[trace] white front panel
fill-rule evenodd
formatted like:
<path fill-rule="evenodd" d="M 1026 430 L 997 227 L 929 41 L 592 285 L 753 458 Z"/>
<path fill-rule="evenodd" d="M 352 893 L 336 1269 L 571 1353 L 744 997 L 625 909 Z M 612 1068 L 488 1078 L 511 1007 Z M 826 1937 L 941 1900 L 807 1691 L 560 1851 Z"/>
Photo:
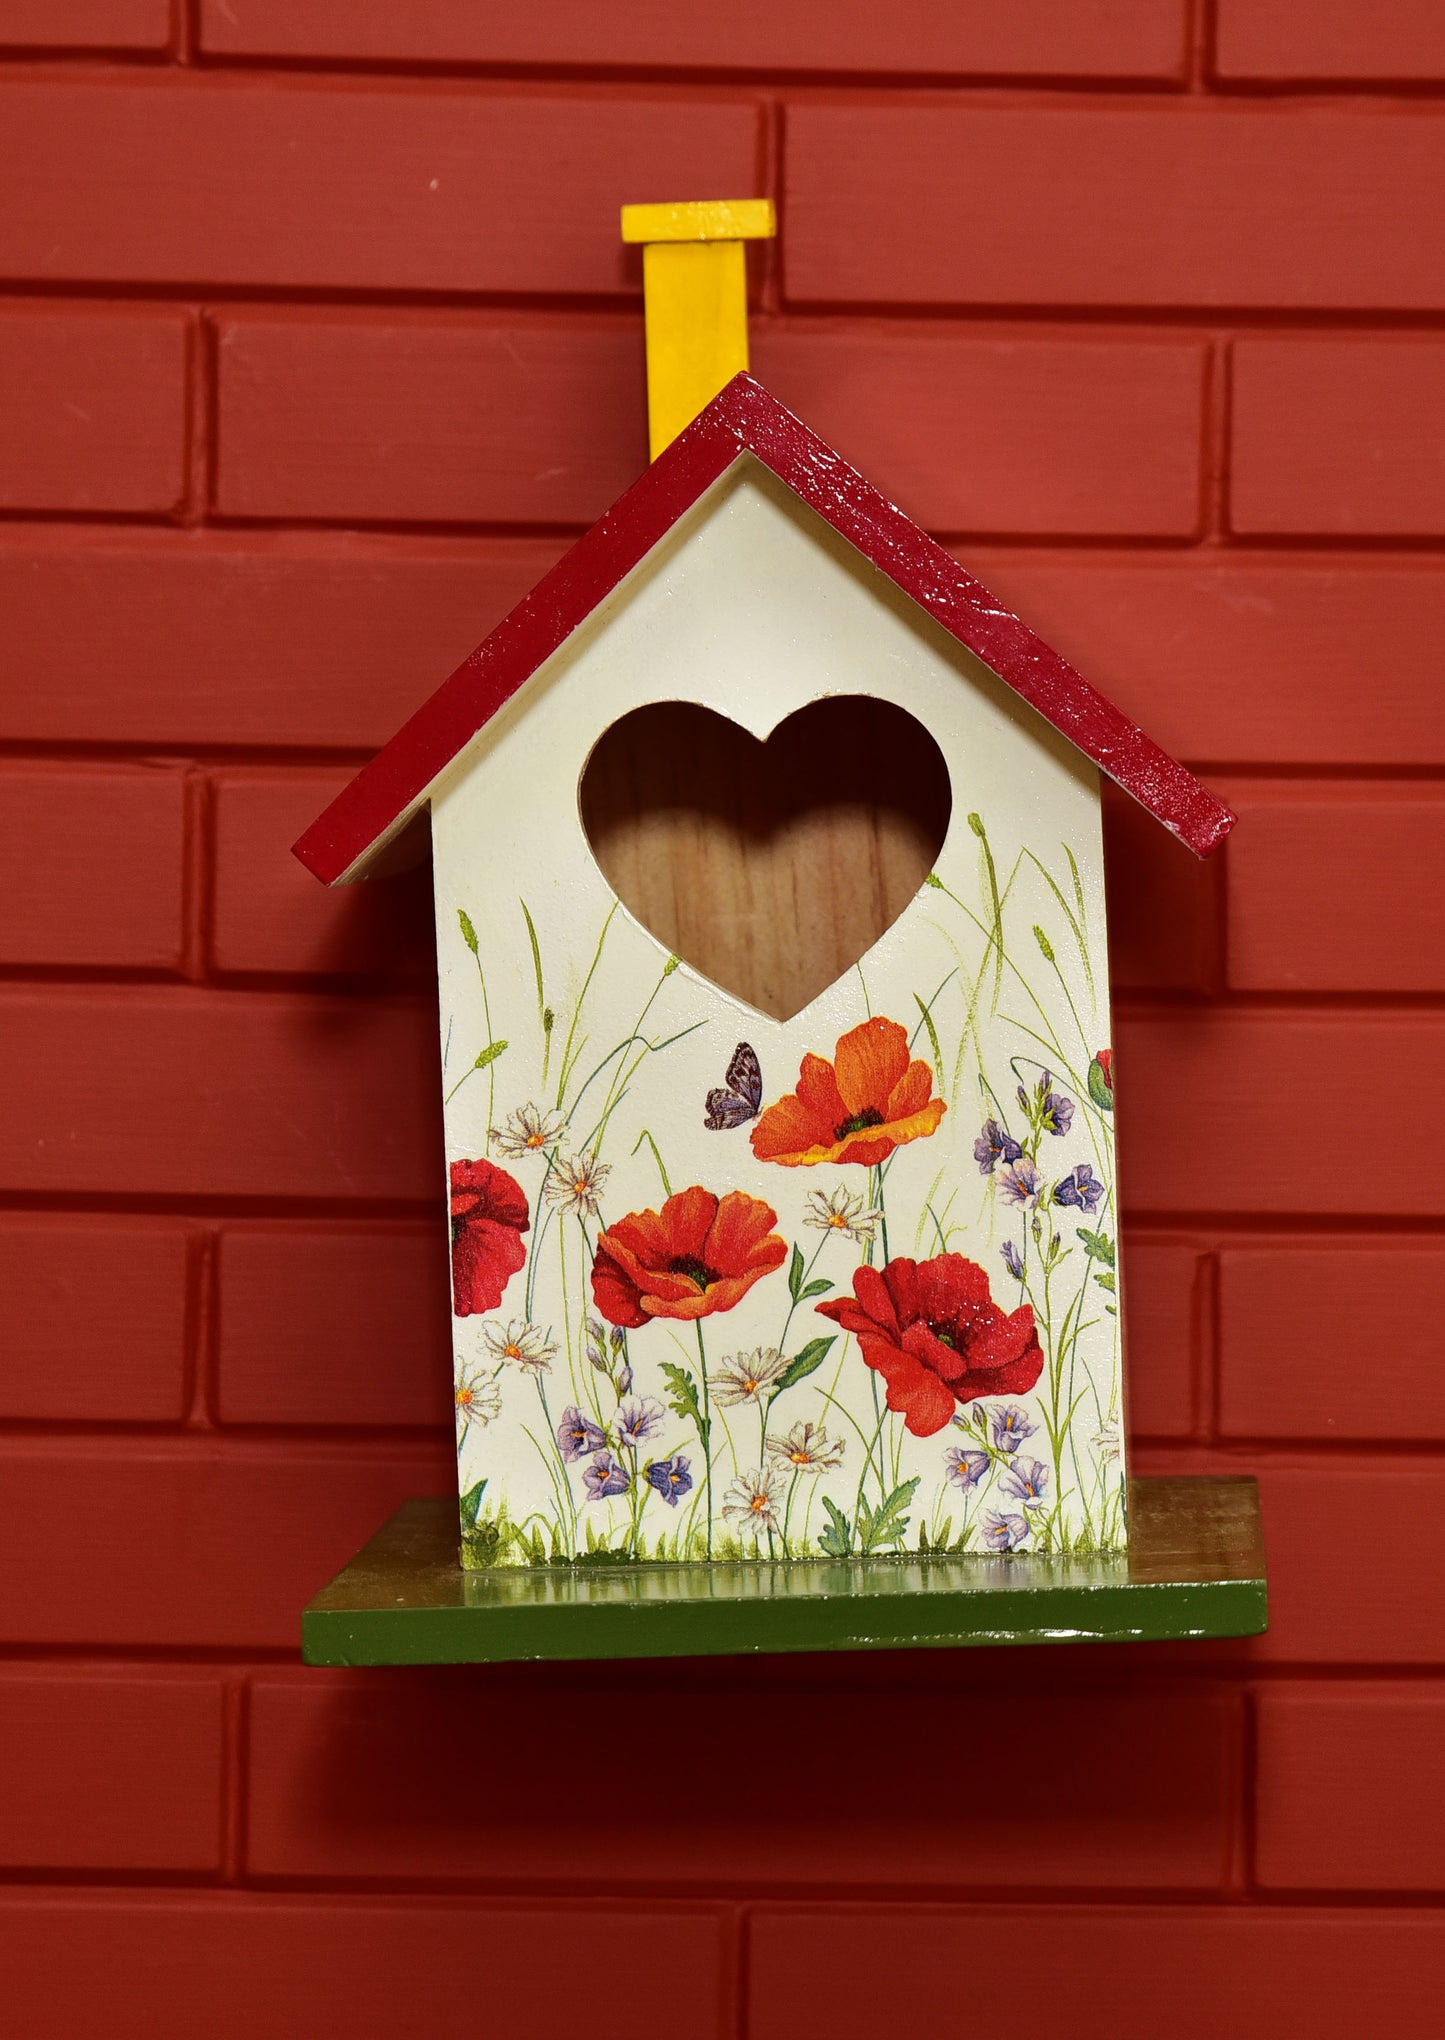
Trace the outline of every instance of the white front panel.
<path fill-rule="evenodd" d="M 1124 1542 L 1110 1033 L 1097 772 L 1085 759 L 766 474 L 748 461 L 733 471 L 462 754 L 432 803 L 448 1160 L 451 1173 L 460 1478 L 469 1562 L 523 1563 L 598 1552 L 669 1559 L 930 1548 L 1088 1550 Z M 702 702 L 762 737 L 801 706 L 835 694 L 872 694 L 901 704 L 935 735 L 952 777 L 953 819 L 932 880 L 856 969 L 787 1023 L 752 1011 L 678 964 L 615 902 L 578 822 L 577 785 L 595 739 L 630 708 L 668 698 Z M 742 1041 L 759 1059 L 761 1111 L 722 1131 L 705 1127 L 706 1100 Z M 807 1054 L 845 1072 L 836 1121 L 816 1070 L 812 1110 L 786 1105 Z"/>

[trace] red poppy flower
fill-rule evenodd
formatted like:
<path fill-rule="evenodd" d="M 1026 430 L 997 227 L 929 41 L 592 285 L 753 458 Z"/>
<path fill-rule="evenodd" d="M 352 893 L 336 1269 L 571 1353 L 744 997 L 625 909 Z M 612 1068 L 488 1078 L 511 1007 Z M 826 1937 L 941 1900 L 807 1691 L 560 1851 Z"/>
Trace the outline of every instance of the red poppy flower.
<path fill-rule="evenodd" d="M 755 1157 L 787 1166 L 809 1166 L 825 1163 L 880 1164 L 899 1146 L 933 1133 L 947 1109 L 944 1100 L 932 1096 L 932 1068 L 926 1061 L 911 1059 L 906 1031 L 898 1022 L 876 1016 L 838 1039 L 833 1063 L 811 1053 L 804 1057 L 796 1090 L 765 1110 L 756 1122 L 751 1137 Z"/>
<path fill-rule="evenodd" d="M 765 1203 L 734 1189 L 720 1198 L 697 1186 L 668 1198 L 660 1213 L 649 1209 L 620 1218 L 599 1237 L 592 1273 L 592 1291 L 598 1309 L 612 1324 L 635 1329 L 655 1318 L 694 1319 L 733 1308 L 761 1277 L 780 1266 L 787 1254 L 786 1242 L 773 1231 L 777 1214 Z"/>
<path fill-rule="evenodd" d="M 520 1234 L 529 1228 L 529 1214 L 524 1192 L 511 1175 L 485 1160 L 455 1160 L 450 1167 L 453 1312 L 460 1317 L 496 1309 L 511 1277 L 522 1267 L 526 1256 Z"/>
<path fill-rule="evenodd" d="M 956 1405 L 984 1396 L 1026 1394 L 1038 1381 L 1044 1362 L 1031 1306 L 1025 1304 L 1009 1315 L 992 1301 L 987 1272 L 960 1254 L 945 1254 L 921 1263 L 905 1258 L 892 1259 L 882 1270 L 861 1265 L 853 1277 L 855 1297 L 815 1306 L 817 1310 L 857 1336 L 866 1363 L 885 1378 L 888 1407 L 904 1416 L 907 1429 L 919 1438 L 932 1435 L 948 1424 Z"/>

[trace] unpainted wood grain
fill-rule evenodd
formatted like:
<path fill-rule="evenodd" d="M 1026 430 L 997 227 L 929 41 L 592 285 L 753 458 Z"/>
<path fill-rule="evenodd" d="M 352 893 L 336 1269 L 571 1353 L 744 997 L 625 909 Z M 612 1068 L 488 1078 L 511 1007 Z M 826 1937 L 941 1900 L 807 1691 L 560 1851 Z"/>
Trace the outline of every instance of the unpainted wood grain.
<path fill-rule="evenodd" d="M 687 703 L 655 704 L 624 717 L 600 739 L 582 779 L 580 811 L 601 870 L 626 906 L 658 939 L 719 985 L 777 1018 L 789 1018 L 847 971 L 895 921 L 928 875 L 943 841 L 951 806 L 947 770 L 935 742 L 915 719 L 889 703 L 848 697 L 814 704 L 786 721 L 765 744 L 709 710 Z"/>

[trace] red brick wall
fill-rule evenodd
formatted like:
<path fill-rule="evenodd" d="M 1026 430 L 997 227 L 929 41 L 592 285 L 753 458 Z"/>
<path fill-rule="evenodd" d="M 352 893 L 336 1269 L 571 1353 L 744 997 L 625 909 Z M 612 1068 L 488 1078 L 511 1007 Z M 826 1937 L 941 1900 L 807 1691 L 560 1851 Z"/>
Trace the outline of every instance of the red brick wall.
<path fill-rule="evenodd" d="M 1052 2027 L 1083 2040 L 1425 2031 L 1445 1964 L 1445 1230 L 1437 1136 L 1445 1043 L 1445 15 L 1435 0 L 934 0 L 505 6 L 440 0 L 0 0 L 0 1287 L 0 1952 L 9 2028 L 53 2036 L 692 2032 L 701 2040 Z M 422 887 L 326 898 L 286 855 L 297 828 L 631 476 L 644 455 L 637 259 L 616 243 L 620 200 L 774 192 L 784 237 L 756 266 L 759 371 L 1241 810 L 1237 839 L 1202 869 L 1131 810 L 1111 815 L 1131 1239 L 1134 1423 L 1146 1469 L 1258 1468 L 1266 1500 L 1275 1621 L 1258 1646 L 347 1675 L 297 1666 L 297 1609 L 400 1498 L 448 1483 L 442 1267 L 427 1198 L 439 1140 Z"/>

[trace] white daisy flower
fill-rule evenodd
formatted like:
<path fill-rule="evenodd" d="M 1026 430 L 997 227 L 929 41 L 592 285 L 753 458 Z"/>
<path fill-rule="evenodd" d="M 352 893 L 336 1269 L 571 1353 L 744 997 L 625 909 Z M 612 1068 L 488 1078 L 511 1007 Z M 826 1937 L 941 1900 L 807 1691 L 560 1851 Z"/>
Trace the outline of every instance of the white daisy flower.
<path fill-rule="evenodd" d="M 762 1394 L 775 1385 L 785 1371 L 787 1363 L 777 1349 L 763 1348 L 751 1353 L 744 1353 L 723 1361 L 718 1372 L 708 1376 L 708 1384 L 722 1406 L 731 1406 L 757 1401 Z"/>
<path fill-rule="evenodd" d="M 805 1419 L 795 1424 L 786 1436 L 770 1436 L 766 1441 L 766 1453 L 778 1463 L 784 1473 L 797 1472 L 812 1474 L 833 1470 L 841 1465 L 844 1455 L 844 1442 L 829 1438 L 825 1431 Z"/>
<path fill-rule="evenodd" d="M 1091 1438 L 1091 1442 L 1103 1463 L 1110 1463 L 1119 1461 L 1121 1448 L 1118 1421 L 1110 1418 Z"/>
<path fill-rule="evenodd" d="M 593 1153 L 585 1151 L 569 1158 L 558 1157 L 549 1173 L 545 1186 L 545 1194 L 548 1200 L 561 1210 L 594 1218 L 598 1217 L 598 1202 L 603 1186 L 611 1172 L 611 1165 L 601 1163 Z"/>
<path fill-rule="evenodd" d="M 500 1369 L 487 1370 L 477 1362 L 463 1364 L 457 1375 L 454 1396 L 457 1421 L 464 1432 L 473 1424 L 484 1427 L 499 1414 L 502 1398 L 497 1379 Z"/>
<path fill-rule="evenodd" d="M 550 1364 L 557 1351 L 557 1346 L 549 1332 L 530 1322 L 511 1320 L 504 1327 L 498 1323 L 482 1324 L 482 1336 L 489 1353 L 499 1364 L 510 1363 L 534 1374 L 550 1370 Z"/>
<path fill-rule="evenodd" d="M 807 1197 L 808 1213 L 802 1221 L 805 1227 L 842 1234 L 859 1245 L 874 1240 L 881 1214 L 876 1208 L 866 1207 L 865 1198 L 840 1183 L 830 1195 L 820 1190 L 812 1190 Z"/>
<path fill-rule="evenodd" d="M 781 1475 L 771 1469 L 761 1468 L 754 1472 L 740 1476 L 731 1483 L 724 1498 L 722 1513 L 725 1519 L 738 1522 L 755 1535 L 779 1528 L 779 1511 L 784 1498 L 784 1487 Z"/>
<path fill-rule="evenodd" d="M 512 1112 L 503 1126 L 490 1128 L 490 1138 L 504 1155 L 522 1157 L 545 1150 L 557 1141 L 565 1124 L 564 1116 L 529 1103 Z"/>

